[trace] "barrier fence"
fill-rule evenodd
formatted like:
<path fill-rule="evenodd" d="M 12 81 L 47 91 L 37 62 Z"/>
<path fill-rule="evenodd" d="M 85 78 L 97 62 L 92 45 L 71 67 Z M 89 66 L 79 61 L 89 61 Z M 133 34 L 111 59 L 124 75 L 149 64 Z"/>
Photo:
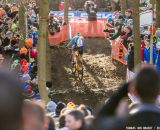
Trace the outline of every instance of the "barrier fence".
<path fill-rule="evenodd" d="M 71 19 L 69 25 L 62 26 L 60 32 L 56 32 L 53 36 L 49 34 L 49 38 L 51 45 L 57 45 L 63 42 L 68 40 L 72 37 L 76 35 L 77 32 L 79 32 L 85 37 L 100 37 L 104 38 L 107 34 L 102 31 L 105 29 L 105 20 L 101 19 L 99 19 L 96 21 L 87 21 L 87 20 L 83 18 L 79 18 L 77 19 Z M 111 54 L 112 58 L 126 65 L 127 63 L 125 57 L 127 53 L 127 49 L 125 48 L 123 44 L 120 40 L 120 38 L 116 38 L 118 39 L 111 41 L 112 45 L 112 52 Z"/>
<path fill-rule="evenodd" d="M 86 11 L 69 11 L 68 14 L 69 18 L 76 18 L 74 17 L 87 18 L 88 16 L 88 15 Z M 106 19 L 111 16 L 112 16 L 113 13 L 111 12 L 97 12 L 97 18 L 101 18 Z M 50 11 L 50 15 L 51 14 L 57 15 L 63 17 L 64 15 L 64 11 Z"/>
<path fill-rule="evenodd" d="M 112 53 L 111 54 L 112 58 L 126 65 L 127 65 L 126 58 L 125 57 L 128 51 L 127 50 L 124 46 L 120 39 L 121 38 L 117 38 L 116 40 L 111 41 L 112 45 Z"/>
<path fill-rule="evenodd" d="M 49 34 L 49 38 L 51 45 L 56 45 L 68 40 L 72 37 L 76 35 L 77 32 L 81 33 L 84 37 L 105 37 L 105 33 L 103 31 L 105 28 L 105 22 L 104 20 L 90 21 L 85 20 L 87 19 L 80 18 L 82 19 L 71 19 L 69 25 L 66 25 L 61 27 L 61 31 L 54 34 L 53 36 Z"/>

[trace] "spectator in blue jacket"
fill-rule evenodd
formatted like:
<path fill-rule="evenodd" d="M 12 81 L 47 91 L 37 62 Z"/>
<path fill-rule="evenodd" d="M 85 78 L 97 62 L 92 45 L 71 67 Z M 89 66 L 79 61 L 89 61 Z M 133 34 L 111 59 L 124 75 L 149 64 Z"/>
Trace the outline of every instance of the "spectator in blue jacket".
<path fill-rule="evenodd" d="M 157 55 L 156 62 L 156 66 L 159 72 L 160 72 L 160 28 L 158 28 L 156 32 L 156 43 Z"/>
<path fill-rule="evenodd" d="M 149 39 L 145 39 L 144 42 L 145 42 L 144 55 L 144 62 L 146 63 L 150 63 L 150 40 Z M 153 46 L 153 64 L 157 63 L 156 62 L 157 54 L 156 48 L 157 47 Z"/>

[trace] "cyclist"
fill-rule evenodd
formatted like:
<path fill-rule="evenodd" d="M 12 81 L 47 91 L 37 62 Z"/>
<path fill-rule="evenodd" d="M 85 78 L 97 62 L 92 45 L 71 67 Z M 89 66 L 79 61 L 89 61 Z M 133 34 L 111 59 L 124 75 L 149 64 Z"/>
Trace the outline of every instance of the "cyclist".
<path fill-rule="evenodd" d="M 71 44 L 72 46 L 72 58 L 75 57 L 75 52 L 78 51 L 80 58 L 81 59 L 83 54 L 84 44 L 84 37 L 79 33 L 77 33 L 75 37 L 72 38 L 70 42 L 67 46 L 68 48 Z"/>

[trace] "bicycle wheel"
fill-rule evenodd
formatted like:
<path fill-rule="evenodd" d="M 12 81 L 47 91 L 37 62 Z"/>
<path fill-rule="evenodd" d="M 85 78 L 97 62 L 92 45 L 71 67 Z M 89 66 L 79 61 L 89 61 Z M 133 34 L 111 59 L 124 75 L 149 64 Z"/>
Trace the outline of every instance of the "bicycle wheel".
<path fill-rule="evenodd" d="M 71 63 L 73 64 L 72 65 L 71 70 L 73 75 L 75 75 L 76 71 L 76 64 Z"/>
<path fill-rule="evenodd" d="M 81 76 L 82 78 L 82 72 L 79 68 L 79 65 L 77 64 L 75 64 L 73 68 L 72 67 L 73 71 L 72 69 L 75 80 L 82 80 Z"/>
<path fill-rule="evenodd" d="M 78 80 L 81 81 L 83 80 L 83 66 L 82 62 L 79 62 L 77 69 L 78 75 Z"/>
<path fill-rule="evenodd" d="M 82 66 L 81 70 L 78 71 L 78 75 L 79 81 L 82 81 L 83 79 L 83 68 Z"/>

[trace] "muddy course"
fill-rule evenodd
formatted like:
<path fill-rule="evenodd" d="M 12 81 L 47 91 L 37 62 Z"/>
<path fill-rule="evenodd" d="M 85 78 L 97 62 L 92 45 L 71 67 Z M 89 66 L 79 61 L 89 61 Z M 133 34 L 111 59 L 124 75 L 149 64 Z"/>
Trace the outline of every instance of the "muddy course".
<path fill-rule="evenodd" d="M 54 97 L 65 102 L 71 101 L 71 100 L 78 104 L 83 103 L 84 103 L 90 106 L 95 107 L 109 97 L 112 93 L 117 87 L 125 78 L 126 72 L 126 66 L 122 65 L 123 64 L 113 65 L 111 55 L 111 47 L 109 42 L 104 39 L 100 38 L 88 38 L 90 39 L 86 39 L 86 43 L 85 52 L 83 57 L 84 63 L 84 77 L 82 82 L 76 81 L 72 73 L 71 72 L 70 50 L 68 50 L 64 47 L 52 47 L 52 77 L 53 85 Z"/>

